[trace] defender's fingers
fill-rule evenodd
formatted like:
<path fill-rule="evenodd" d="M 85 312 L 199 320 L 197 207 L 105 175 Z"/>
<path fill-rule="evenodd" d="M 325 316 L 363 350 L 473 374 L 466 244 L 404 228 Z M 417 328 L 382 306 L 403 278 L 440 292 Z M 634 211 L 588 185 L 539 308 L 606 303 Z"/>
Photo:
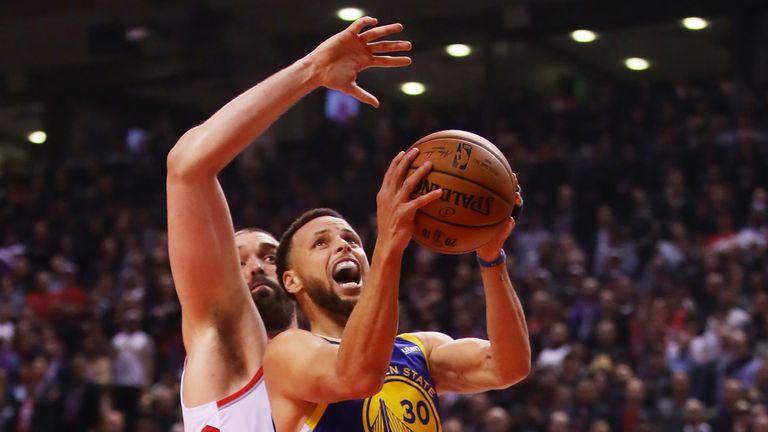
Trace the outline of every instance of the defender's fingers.
<path fill-rule="evenodd" d="M 352 82 L 349 86 L 345 91 L 348 94 L 359 100 L 359 101 L 370 105 L 376 108 L 379 106 L 379 102 L 377 98 L 367 91 L 361 88 L 356 82 Z"/>
<path fill-rule="evenodd" d="M 412 58 L 405 56 L 373 56 L 370 65 L 365 67 L 365 69 L 372 67 L 382 67 L 386 68 L 395 67 L 401 67 L 410 65 L 412 62 Z"/>
<path fill-rule="evenodd" d="M 365 16 L 358 19 L 348 26 L 347 30 L 351 31 L 356 34 L 360 33 L 363 28 L 376 25 L 378 21 L 377 19 L 369 16 Z"/>
<path fill-rule="evenodd" d="M 362 33 L 360 33 L 360 37 L 366 42 L 370 42 L 393 34 L 401 32 L 403 28 L 402 24 L 398 23 L 393 23 L 395 24 L 390 24 L 373 28 Z"/>
<path fill-rule="evenodd" d="M 377 42 L 373 42 L 368 44 L 371 53 L 383 53 L 401 51 L 408 51 L 412 49 L 412 44 L 408 41 L 381 41 Z"/>

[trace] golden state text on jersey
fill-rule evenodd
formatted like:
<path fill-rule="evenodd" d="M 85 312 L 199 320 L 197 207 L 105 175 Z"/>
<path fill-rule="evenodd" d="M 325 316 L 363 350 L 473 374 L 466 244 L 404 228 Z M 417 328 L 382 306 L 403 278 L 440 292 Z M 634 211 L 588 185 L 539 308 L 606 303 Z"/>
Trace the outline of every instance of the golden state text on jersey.
<path fill-rule="evenodd" d="M 329 404 L 319 404 L 306 423 L 306 430 L 317 432 L 345 431 L 354 432 L 442 432 L 438 395 L 430 374 L 423 344 L 418 338 L 410 334 L 402 334 L 396 338 L 392 356 L 382 389 L 376 394 L 366 399 L 345 401 Z M 331 343 L 338 344 L 340 340 L 325 338 Z"/>

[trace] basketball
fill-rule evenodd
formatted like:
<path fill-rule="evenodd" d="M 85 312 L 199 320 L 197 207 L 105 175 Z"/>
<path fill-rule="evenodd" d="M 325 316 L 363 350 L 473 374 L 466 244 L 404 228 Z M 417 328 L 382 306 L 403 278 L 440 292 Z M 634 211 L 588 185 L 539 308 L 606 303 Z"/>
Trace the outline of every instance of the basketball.
<path fill-rule="evenodd" d="M 503 227 L 513 210 L 518 185 L 509 163 L 499 149 L 488 140 L 476 134 L 459 130 L 446 130 L 433 133 L 419 140 L 409 148 L 418 147 L 421 151 L 409 168 L 408 175 L 412 174 L 423 162 L 432 161 L 433 168 L 412 193 L 413 198 L 439 188 L 443 190 L 441 198 L 418 210 L 415 219 L 414 241 L 428 248 L 444 254 L 459 254 L 472 251 L 490 241 Z"/>

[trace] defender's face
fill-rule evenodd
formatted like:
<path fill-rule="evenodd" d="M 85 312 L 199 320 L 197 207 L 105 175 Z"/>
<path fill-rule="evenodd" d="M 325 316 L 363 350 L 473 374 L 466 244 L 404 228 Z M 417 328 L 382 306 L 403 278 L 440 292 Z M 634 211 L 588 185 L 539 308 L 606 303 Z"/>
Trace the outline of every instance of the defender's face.
<path fill-rule="evenodd" d="M 369 263 L 358 235 L 345 220 L 330 216 L 323 216 L 310 221 L 296 232 L 293 242 L 291 267 L 303 280 L 307 290 L 316 290 L 320 289 L 334 293 L 342 300 L 356 301 L 360 294 L 363 280 L 369 269 Z"/>
<path fill-rule="evenodd" d="M 276 239 L 270 235 L 262 232 L 244 232 L 235 237 L 236 244 L 239 252 L 241 271 L 249 289 L 254 296 L 262 295 L 267 296 L 273 295 L 275 291 L 280 289 L 276 272 L 276 254 L 278 243 Z"/>

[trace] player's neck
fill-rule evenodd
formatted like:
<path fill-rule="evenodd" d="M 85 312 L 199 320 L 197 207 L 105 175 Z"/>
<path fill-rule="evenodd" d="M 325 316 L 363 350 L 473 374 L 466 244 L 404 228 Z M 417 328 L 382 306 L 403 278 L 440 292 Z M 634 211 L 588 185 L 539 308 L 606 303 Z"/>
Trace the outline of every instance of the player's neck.
<path fill-rule="evenodd" d="M 339 315 L 328 314 L 321 311 L 314 311 L 308 318 L 310 325 L 310 331 L 313 333 L 334 338 L 341 338 L 348 317 L 344 317 Z"/>

